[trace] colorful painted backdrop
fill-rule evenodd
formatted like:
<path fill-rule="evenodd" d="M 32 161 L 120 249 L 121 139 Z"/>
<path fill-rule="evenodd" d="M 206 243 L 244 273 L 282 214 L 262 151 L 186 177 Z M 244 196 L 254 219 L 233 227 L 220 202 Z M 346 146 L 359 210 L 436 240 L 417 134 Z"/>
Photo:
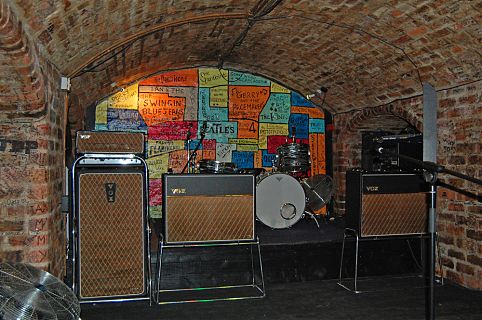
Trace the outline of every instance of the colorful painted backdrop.
<path fill-rule="evenodd" d="M 131 85 L 122 91 L 112 95 L 97 104 L 95 129 L 105 131 L 140 131 L 147 134 L 146 155 L 149 173 L 149 201 L 151 217 L 160 217 L 162 212 L 161 199 L 161 175 L 170 169 L 174 172 L 181 172 L 187 161 L 188 156 L 186 139 L 189 132 L 191 137 L 190 150 L 194 149 L 200 138 L 200 131 L 204 123 L 206 130 L 205 138 L 197 154 L 196 160 L 207 159 L 236 163 L 237 168 L 271 168 L 276 155 L 276 148 L 287 141 L 291 142 L 292 131 L 295 130 L 297 141 L 309 144 L 311 160 L 311 175 L 325 173 L 325 130 L 324 113 L 301 95 L 265 78 L 251 74 L 222 69 L 208 68 L 195 68 L 159 74 Z"/>

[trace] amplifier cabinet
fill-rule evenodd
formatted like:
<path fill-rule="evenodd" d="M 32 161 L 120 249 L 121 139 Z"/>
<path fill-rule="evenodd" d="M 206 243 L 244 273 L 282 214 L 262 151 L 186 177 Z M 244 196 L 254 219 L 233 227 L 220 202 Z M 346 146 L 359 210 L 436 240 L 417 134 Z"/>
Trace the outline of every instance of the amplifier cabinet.
<path fill-rule="evenodd" d="M 163 222 L 164 243 L 173 245 L 187 243 L 224 242 L 255 241 L 255 181 L 253 175 L 231 174 L 163 174 Z"/>
<path fill-rule="evenodd" d="M 359 170 L 352 170 L 347 172 L 346 179 L 346 227 L 356 230 L 360 237 L 371 237 L 420 234 L 427 233 L 428 207 L 428 199 L 427 192 L 429 187 L 421 174 L 399 173 L 388 174 L 370 173 L 365 173 Z"/>
<path fill-rule="evenodd" d="M 95 300 L 145 297 L 148 293 L 148 255 L 148 244 L 146 204 L 146 171 L 142 166 L 126 165 L 97 166 L 91 162 L 87 165 L 80 165 L 75 169 L 74 178 L 74 189 L 75 209 L 74 213 L 76 246 L 75 255 L 75 290 L 80 300 Z"/>
<path fill-rule="evenodd" d="M 77 154 L 136 154 L 140 156 L 144 154 L 145 138 L 143 133 L 139 132 L 121 132 L 99 131 L 78 131 L 76 137 L 76 150 Z"/>

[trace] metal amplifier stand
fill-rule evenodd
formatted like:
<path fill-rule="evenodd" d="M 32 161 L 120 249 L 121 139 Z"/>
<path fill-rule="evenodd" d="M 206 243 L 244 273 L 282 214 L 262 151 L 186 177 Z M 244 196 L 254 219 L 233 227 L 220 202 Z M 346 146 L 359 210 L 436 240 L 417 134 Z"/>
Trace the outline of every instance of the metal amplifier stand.
<path fill-rule="evenodd" d="M 253 175 L 247 174 L 163 174 L 163 230 L 159 234 L 159 241 L 155 284 L 156 291 L 152 293 L 154 302 L 160 304 L 205 301 L 232 300 L 265 297 L 265 292 L 260 247 L 255 230 L 255 179 Z M 178 283 L 170 285 L 176 289 L 163 289 L 162 274 L 164 250 L 171 248 L 188 248 L 208 250 L 220 248 L 221 246 L 235 248 L 241 246 L 248 246 L 250 257 L 250 273 L 248 277 L 225 280 L 223 284 L 218 285 L 219 280 L 215 279 L 201 288 L 199 284 L 190 284 L 183 288 Z M 233 284 L 229 282 L 242 282 Z M 203 265 L 206 260 L 202 259 Z"/>
<path fill-rule="evenodd" d="M 162 235 L 159 242 L 156 268 L 157 272 L 154 284 L 155 288 L 152 299 L 156 304 L 167 304 L 197 302 L 203 302 L 260 298 L 265 297 L 265 291 L 259 240 L 255 242 L 222 243 L 212 244 L 165 245 Z M 169 248 L 206 247 L 214 248 L 217 246 L 230 246 L 244 245 L 250 246 L 251 268 L 251 282 L 243 284 L 236 284 L 207 287 L 189 288 L 162 289 L 162 262 L 164 250 Z M 256 260 L 253 254 L 254 247 L 256 251 L 257 258 Z M 174 296 L 179 293 L 183 293 L 179 298 Z M 171 297 L 171 299 L 164 299 L 160 296 Z M 219 294 L 214 297 L 213 294 Z M 197 296 L 198 297 L 190 298 L 190 297 Z"/>
<path fill-rule="evenodd" d="M 339 271 L 339 276 L 337 284 L 343 288 L 354 293 L 360 293 L 365 292 L 358 289 L 358 269 L 359 249 L 359 245 L 360 241 L 365 240 L 378 240 L 383 239 L 376 237 L 368 238 L 360 237 L 357 231 L 353 229 L 349 228 L 345 228 L 343 238 L 341 255 Z M 343 267 L 345 247 L 346 238 L 350 237 L 355 238 L 355 261 L 354 272 L 352 280 L 352 286 L 350 287 L 344 280 L 342 275 L 343 271 Z M 424 234 L 422 234 L 415 236 L 413 235 L 406 238 L 411 238 L 428 239 L 428 235 Z M 440 248 L 438 245 L 438 239 L 437 241 L 437 247 L 439 251 L 438 253 L 440 257 Z M 441 269 L 441 261 L 439 258 L 439 266 Z M 443 284 L 443 278 L 440 283 Z"/>

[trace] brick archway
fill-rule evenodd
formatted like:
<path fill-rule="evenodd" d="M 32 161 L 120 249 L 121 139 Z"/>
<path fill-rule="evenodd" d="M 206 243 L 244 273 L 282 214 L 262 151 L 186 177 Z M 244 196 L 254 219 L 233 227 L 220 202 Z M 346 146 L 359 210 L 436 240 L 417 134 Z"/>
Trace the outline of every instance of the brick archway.
<path fill-rule="evenodd" d="M 415 98 L 400 100 L 390 104 L 368 108 L 347 113 L 339 114 L 334 116 L 335 129 L 333 139 L 333 176 L 335 183 L 334 212 L 338 216 L 343 216 L 345 212 L 345 175 L 347 170 L 361 166 L 361 153 L 362 135 L 363 131 L 367 131 L 381 129 L 386 131 L 401 129 L 409 125 L 421 132 L 423 123 L 422 116 L 422 101 L 420 97 Z"/>

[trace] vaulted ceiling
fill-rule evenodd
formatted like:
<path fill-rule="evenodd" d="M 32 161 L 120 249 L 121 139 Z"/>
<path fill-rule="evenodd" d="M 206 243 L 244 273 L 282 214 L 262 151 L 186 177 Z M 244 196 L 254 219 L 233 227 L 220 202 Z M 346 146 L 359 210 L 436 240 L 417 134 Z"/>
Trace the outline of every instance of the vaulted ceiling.
<path fill-rule="evenodd" d="M 10 22 L 17 31 L 24 44 L 37 47 L 39 54 L 43 56 L 64 76 L 72 79 L 72 93 L 77 96 L 80 105 L 86 106 L 128 83 L 159 71 L 199 66 L 208 66 L 246 71 L 267 77 L 303 94 L 317 93 L 313 100 L 334 114 L 360 108 L 388 103 L 397 99 L 422 93 L 422 82 L 428 82 L 438 89 L 480 80 L 482 76 L 481 23 L 482 1 L 446 0 L 437 1 L 403 0 L 233 0 L 229 1 L 203 0 L 192 1 L 172 0 L 121 1 L 117 0 L 72 0 L 56 1 L 34 0 L 1 0 L 0 29 Z M 0 36 L 0 65 L 1 89 L 7 93 L 0 97 L 0 105 L 5 106 L 5 96 L 17 96 L 21 99 L 29 99 L 34 86 L 27 84 L 43 69 L 31 64 L 29 74 L 11 66 L 19 58 L 8 51 L 14 44 L 5 44 L 5 36 Z M 326 93 L 319 88 L 328 88 Z"/>

